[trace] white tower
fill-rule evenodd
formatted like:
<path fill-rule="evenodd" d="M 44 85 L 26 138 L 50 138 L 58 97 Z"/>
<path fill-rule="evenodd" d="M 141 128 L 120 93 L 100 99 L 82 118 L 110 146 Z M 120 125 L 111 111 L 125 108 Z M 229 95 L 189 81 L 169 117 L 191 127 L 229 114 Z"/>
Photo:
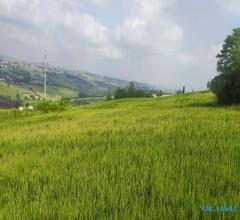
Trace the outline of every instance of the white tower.
<path fill-rule="evenodd" d="M 47 55 L 44 55 L 44 67 L 45 71 L 44 82 L 44 95 L 46 99 L 47 96 Z"/>

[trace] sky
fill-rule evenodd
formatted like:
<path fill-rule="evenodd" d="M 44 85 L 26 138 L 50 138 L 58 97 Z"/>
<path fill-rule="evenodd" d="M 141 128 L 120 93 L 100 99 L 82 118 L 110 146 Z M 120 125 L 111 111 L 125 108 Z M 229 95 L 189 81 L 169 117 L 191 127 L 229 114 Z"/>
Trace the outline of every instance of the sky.
<path fill-rule="evenodd" d="M 44 54 L 47 54 L 49 64 L 66 68 L 92 72 L 98 74 L 122 79 L 139 81 L 166 88 L 180 89 L 185 85 L 188 91 L 206 89 L 207 82 L 216 75 L 216 55 L 220 51 L 225 38 L 235 28 L 239 26 L 240 19 L 240 0 L 234 0 L 117 0 L 5 0 L 0 0 L 0 53 L 32 62 L 42 62 Z"/>

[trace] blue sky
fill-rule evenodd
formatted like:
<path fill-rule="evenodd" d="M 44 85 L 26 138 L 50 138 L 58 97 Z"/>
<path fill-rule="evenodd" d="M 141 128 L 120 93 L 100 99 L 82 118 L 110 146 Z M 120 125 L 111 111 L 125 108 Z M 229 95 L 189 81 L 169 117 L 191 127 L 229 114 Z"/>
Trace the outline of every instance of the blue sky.
<path fill-rule="evenodd" d="M 194 0 L 190 1 L 184 0 L 75 0 L 0 0 L 0 54 L 5 54 L 31 61 L 41 61 L 44 53 L 48 55 L 49 64 L 92 72 L 98 74 L 130 80 L 136 80 L 164 87 L 179 88 L 185 85 L 188 90 L 196 90 L 205 89 L 207 82 L 216 75 L 216 55 L 220 50 L 226 35 L 230 34 L 232 29 L 239 26 L 240 10 L 240 0 Z"/>

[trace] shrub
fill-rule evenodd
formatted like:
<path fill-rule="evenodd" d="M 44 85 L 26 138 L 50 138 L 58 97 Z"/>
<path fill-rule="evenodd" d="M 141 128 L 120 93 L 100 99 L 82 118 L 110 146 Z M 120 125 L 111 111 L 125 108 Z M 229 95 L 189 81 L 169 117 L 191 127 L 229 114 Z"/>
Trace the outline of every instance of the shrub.
<path fill-rule="evenodd" d="M 38 102 L 36 106 L 36 110 L 42 111 L 42 112 L 46 113 L 53 112 L 62 111 L 66 110 L 67 104 L 67 102 L 63 99 L 59 100 L 61 101 L 53 102 L 49 100 L 43 99 L 42 100 Z"/>

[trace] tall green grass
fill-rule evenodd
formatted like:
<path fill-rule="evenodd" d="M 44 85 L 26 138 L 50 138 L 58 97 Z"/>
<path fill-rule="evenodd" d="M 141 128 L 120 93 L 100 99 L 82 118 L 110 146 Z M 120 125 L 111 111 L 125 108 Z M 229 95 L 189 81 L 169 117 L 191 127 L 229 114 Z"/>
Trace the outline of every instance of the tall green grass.
<path fill-rule="evenodd" d="M 153 99 L 135 99 L 123 100 L 94 104 L 60 113 L 41 114 L 37 113 L 29 113 L 21 115 L 4 111 L 0 112 L 0 219 L 164 219 L 240 219 L 240 213 L 205 213 L 200 209 L 204 205 L 240 205 L 239 187 L 240 175 L 239 169 L 240 165 L 240 113 L 238 107 L 217 107 L 213 96 L 208 93 L 196 93 L 165 98 Z"/>

